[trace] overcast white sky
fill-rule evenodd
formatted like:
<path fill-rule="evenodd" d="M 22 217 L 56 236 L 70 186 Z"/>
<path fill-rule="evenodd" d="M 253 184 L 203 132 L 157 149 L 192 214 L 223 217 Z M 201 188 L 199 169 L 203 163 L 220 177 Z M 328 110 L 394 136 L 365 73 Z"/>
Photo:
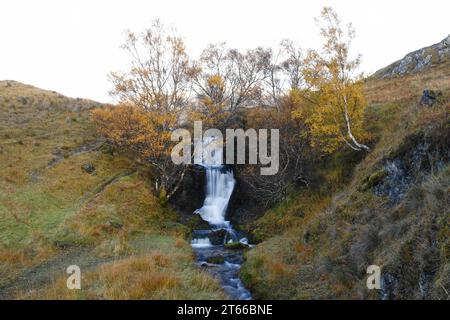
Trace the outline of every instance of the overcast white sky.
<path fill-rule="evenodd" d="M 324 4 L 333 6 L 344 21 L 352 22 L 357 32 L 357 37 L 354 43 L 354 51 L 363 54 L 362 72 L 371 73 L 402 57 L 409 52 L 442 41 L 450 32 L 450 1 L 446 0 L 308 0 L 254 0 L 161 0 L 155 1 L 128 0 L 0 0 L 0 80 L 12 79 L 74 97 L 90 98 L 102 102 L 109 102 L 108 90 L 110 86 L 106 75 L 111 71 L 122 69 L 126 66 L 127 58 L 119 48 L 123 40 L 123 31 L 128 28 L 137 32 L 149 25 L 151 20 L 158 17 L 165 23 L 174 25 L 187 44 L 189 53 L 194 56 L 199 54 L 206 44 L 224 41 L 233 47 L 244 49 L 259 46 L 275 46 L 284 38 L 290 38 L 305 47 L 319 47 L 318 34 L 314 21 Z"/>

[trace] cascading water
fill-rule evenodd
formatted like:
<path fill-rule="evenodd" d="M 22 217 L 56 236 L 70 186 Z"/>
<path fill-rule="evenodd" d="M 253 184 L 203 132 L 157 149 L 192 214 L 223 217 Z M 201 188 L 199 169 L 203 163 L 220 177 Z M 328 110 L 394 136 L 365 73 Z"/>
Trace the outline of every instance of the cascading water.
<path fill-rule="evenodd" d="M 206 197 L 202 208 L 199 209 L 195 212 L 199 213 L 203 220 L 207 221 L 211 225 L 215 227 L 229 228 L 229 222 L 224 220 L 229 200 L 234 189 L 235 181 L 232 170 L 228 170 L 224 167 L 215 165 L 205 165 L 206 175 Z"/>
<path fill-rule="evenodd" d="M 226 248 L 225 243 L 230 242 L 241 242 L 247 245 L 247 239 L 243 237 L 239 240 L 238 234 L 232 227 L 229 221 L 226 221 L 226 213 L 229 201 L 235 185 L 235 181 L 232 170 L 223 165 L 223 156 L 222 145 L 215 144 L 215 138 L 211 137 L 203 140 L 203 152 L 201 157 L 196 157 L 195 163 L 204 167 L 206 172 L 206 196 L 202 208 L 195 211 L 204 220 L 210 224 L 212 230 L 198 230 L 194 231 L 195 237 L 192 241 L 191 244 L 197 254 L 197 258 L 201 266 L 207 267 L 209 271 L 220 279 L 223 287 L 231 298 L 247 300 L 251 298 L 250 292 L 244 288 L 242 283 L 238 276 L 240 267 L 243 261 L 243 254 L 241 250 L 231 250 Z M 220 243 L 211 243 L 210 238 L 213 233 L 224 235 Z"/>

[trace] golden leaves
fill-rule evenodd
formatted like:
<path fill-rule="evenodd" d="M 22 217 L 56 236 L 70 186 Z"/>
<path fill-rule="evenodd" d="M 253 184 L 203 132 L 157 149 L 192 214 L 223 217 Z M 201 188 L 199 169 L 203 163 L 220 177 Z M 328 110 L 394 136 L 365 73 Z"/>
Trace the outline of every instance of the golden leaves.
<path fill-rule="evenodd" d="M 123 104 L 118 106 L 93 110 L 92 117 L 97 126 L 98 132 L 119 148 L 123 152 L 131 151 L 141 160 L 155 159 L 170 155 L 170 149 L 172 143 L 170 139 L 171 134 L 170 129 L 176 124 L 176 119 L 174 115 L 157 112 L 147 111 L 135 106 Z"/>

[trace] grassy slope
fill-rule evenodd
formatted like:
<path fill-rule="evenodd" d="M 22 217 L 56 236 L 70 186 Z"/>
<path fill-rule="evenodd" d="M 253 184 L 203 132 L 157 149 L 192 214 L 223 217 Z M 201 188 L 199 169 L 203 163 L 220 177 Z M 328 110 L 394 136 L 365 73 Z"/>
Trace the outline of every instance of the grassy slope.
<path fill-rule="evenodd" d="M 409 151 L 419 148 L 422 139 L 448 154 L 449 145 L 448 122 L 450 87 L 450 68 L 447 64 L 420 74 L 386 80 L 368 79 L 366 88 L 369 105 L 367 116 L 368 127 L 377 141 L 372 151 L 354 169 L 350 179 L 344 178 L 352 167 L 342 159 L 349 155 L 335 155 L 321 171 L 324 181 L 320 190 L 301 190 L 291 196 L 288 201 L 271 210 L 253 225 L 258 236 L 265 240 L 248 253 L 242 271 L 243 280 L 253 291 L 257 298 L 285 299 L 324 298 L 381 298 L 380 292 L 366 290 L 366 266 L 373 264 L 381 265 L 383 274 L 395 277 L 395 284 L 391 290 L 396 298 L 421 298 L 420 290 L 426 290 L 426 298 L 446 298 L 450 285 L 448 207 L 449 173 L 448 161 L 440 171 L 423 169 L 413 173 L 415 181 L 401 200 L 393 204 L 386 196 L 376 194 L 373 187 L 384 178 L 380 171 L 388 159 L 400 159 L 406 162 L 412 157 Z M 440 105 L 430 108 L 417 105 L 424 88 L 443 90 L 444 94 Z M 436 160 L 434 154 L 429 153 L 430 162 Z"/>
<path fill-rule="evenodd" d="M 190 246 L 184 241 L 185 228 L 176 222 L 176 216 L 171 210 L 161 207 L 153 196 L 149 187 L 126 159 L 109 155 L 95 135 L 95 130 L 90 120 L 90 109 L 97 106 L 93 101 L 69 99 L 56 93 L 42 90 L 11 81 L 0 81 L 0 297 L 61 298 L 221 298 L 223 294 L 216 281 L 199 271 L 192 262 L 193 256 Z M 83 290 L 75 293 L 65 289 L 65 268 L 72 264 L 79 264 L 83 274 Z M 91 162 L 95 167 L 95 174 L 89 174 L 81 169 L 82 165 Z"/>

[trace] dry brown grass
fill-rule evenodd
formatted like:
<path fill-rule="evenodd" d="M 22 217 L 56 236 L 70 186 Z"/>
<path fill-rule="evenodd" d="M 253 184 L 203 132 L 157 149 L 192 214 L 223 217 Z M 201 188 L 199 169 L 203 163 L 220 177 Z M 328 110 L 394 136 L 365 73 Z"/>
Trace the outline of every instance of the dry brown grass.
<path fill-rule="evenodd" d="M 448 91 L 450 90 L 450 67 L 447 63 L 422 73 L 407 75 L 400 77 L 395 77 L 387 79 L 379 79 L 369 78 L 366 82 L 366 88 L 365 92 L 369 105 L 396 103 L 399 102 L 413 102 L 419 100 L 424 89 Z"/>
<path fill-rule="evenodd" d="M 427 297 L 437 299 L 445 298 L 444 288 L 448 289 L 450 280 L 448 262 L 448 203 L 448 166 L 435 177 L 433 172 L 423 171 L 416 174 L 416 185 L 407 192 L 402 201 L 393 207 L 385 197 L 376 196 L 371 190 L 361 191 L 362 181 L 381 167 L 384 158 L 404 156 L 406 150 L 415 148 L 416 137 L 420 133 L 435 143 L 448 145 L 448 141 L 438 141 L 448 127 L 450 87 L 450 69 L 447 65 L 424 74 L 386 80 L 367 80 L 366 87 L 369 104 L 367 118 L 368 128 L 376 140 L 371 152 L 355 168 L 350 182 L 337 189 L 331 198 L 323 198 L 326 207 L 314 206 L 304 218 L 296 218 L 291 228 L 285 230 L 283 235 L 270 236 L 270 232 L 266 232 L 266 240 L 247 253 L 247 259 L 242 268 L 243 281 L 253 290 L 255 298 L 284 299 L 375 299 L 379 298 L 378 292 L 369 292 L 365 286 L 365 268 L 371 264 L 379 264 L 385 271 L 397 275 L 399 289 L 398 298 L 421 298 L 418 283 L 424 272 L 432 270 Z M 276 231 L 279 221 L 291 212 L 301 211 L 301 203 L 309 200 L 301 195 L 293 195 L 293 200 L 270 211 L 256 224 Z M 432 107 L 420 106 L 419 102 L 423 89 L 443 90 L 443 98 L 439 104 Z M 332 167 L 322 171 L 326 181 L 339 186 L 342 175 L 336 175 Z M 317 195 L 308 201 L 314 202 L 318 200 Z M 291 274 L 285 270 L 295 270 Z"/>
<path fill-rule="evenodd" d="M 38 299 L 114 299 L 201 298 L 222 298 L 224 293 L 212 277 L 199 271 L 195 265 L 192 250 L 184 239 L 185 229 L 176 222 L 177 217 L 171 209 L 162 207 L 152 193 L 151 187 L 140 174 L 126 175 L 135 171 L 126 158 L 111 155 L 110 150 L 94 150 L 79 153 L 75 151 L 81 146 L 97 144 L 98 140 L 94 127 L 90 120 L 90 108 L 99 104 L 81 99 L 70 99 L 53 92 L 43 90 L 11 81 L 0 81 L 0 295 Z M 67 291 L 64 267 L 79 263 L 82 268 L 84 290 Z M 95 167 L 95 174 L 90 174 L 80 169 L 84 163 L 92 163 Z M 57 281 L 47 286 L 48 278 L 57 277 Z M 99 266 L 108 261 L 113 262 Z"/>
<path fill-rule="evenodd" d="M 117 262 L 104 265 L 93 271 L 82 274 L 82 290 L 67 290 L 65 277 L 59 279 L 46 288 L 20 296 L 20 298 L 33 299 L 128 299 L 134 300 L 149 299 L 225 299 L 218 282 L 197 268 L 191 263 L 190 248 L 186 247 L 167 254 L 160 252 L 155 252 L 150 255 L 131 257 Z"/>

